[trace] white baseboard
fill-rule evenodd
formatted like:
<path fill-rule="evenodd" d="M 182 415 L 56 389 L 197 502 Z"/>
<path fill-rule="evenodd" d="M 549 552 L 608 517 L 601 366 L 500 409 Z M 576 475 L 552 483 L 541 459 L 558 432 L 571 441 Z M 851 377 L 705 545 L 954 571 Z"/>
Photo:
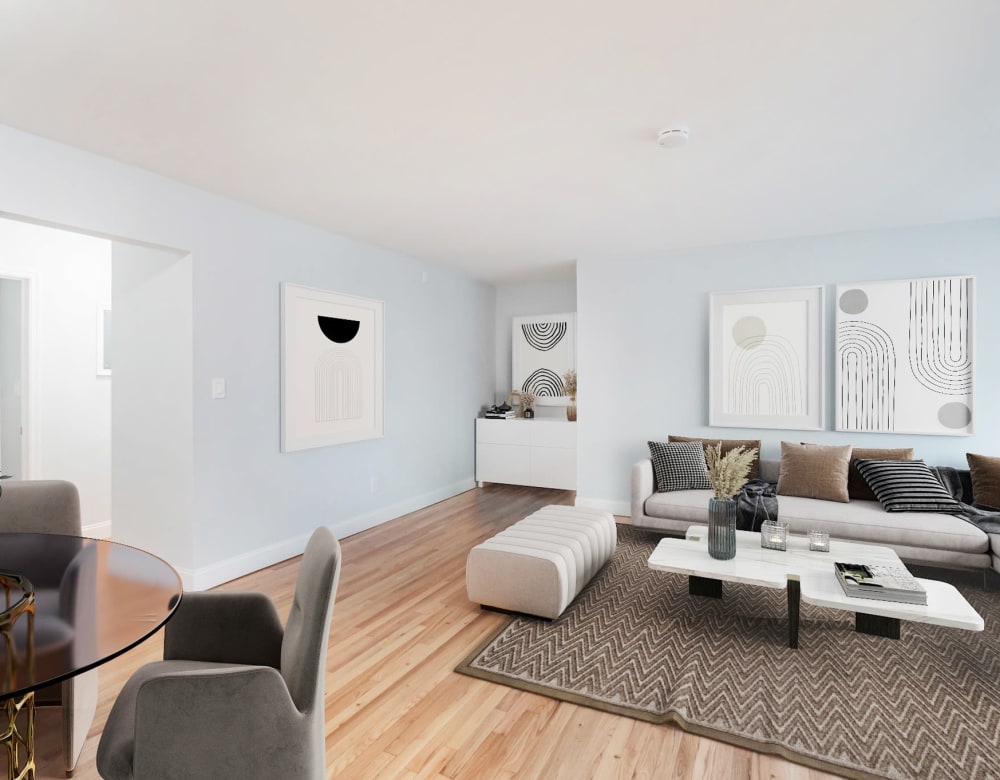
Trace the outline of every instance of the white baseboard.
<path fill-rule="evenodd" d="M 631 506 L 629 501 L 618 501 L 605 499 L 586 497 L 581 497 L 578 495 L 575 501 L 576 506 L 595 509 L 617 515 L 631 517 Z"/>
<path fill-rule="evenodd" d="M 111 523 L 108 521 L 97 523 L 82 526 L 82 535 L 89 538 L 102 539 L 111 538 Z"/>
<path fill-rule="evenodd" d="M 193 570 L 178 568 L 185 589 L 194 591 L 205 590 L 290 558 L 300 555 L 304 550 L 311 533 L 306 533 Z M 459 494 L 475 487 L 475 481 L 470 478 L 408 499 L 330 524 L 329 528 L 339 538 L 346 537 Z"/>

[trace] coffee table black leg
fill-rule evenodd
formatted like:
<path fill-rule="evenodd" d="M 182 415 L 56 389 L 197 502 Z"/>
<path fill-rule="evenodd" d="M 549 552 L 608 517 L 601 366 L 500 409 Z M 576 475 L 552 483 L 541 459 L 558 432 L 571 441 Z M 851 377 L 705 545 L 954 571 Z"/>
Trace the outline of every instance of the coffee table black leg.
<path fill-rule="evenodd" d="M 795 579 L 789 579 L 787 582 L 787 606 L 789 625 L 789 647 L 792 649 L 798 649 L 799 628 L 800 618 L 800 596 L 801 590 L 800 581 Z"/>
<path fill-rule="evenodd" d="M 892 618 L 857 612 L 856 615 L 856 631 L 862 633 L 894 639 L 900 639 L 900 620 L 896 618 Z"/>
<path fill-rule="evenodd" d="M 716 598 L 722 598 L 723 592 L 722 585 L 722 581 L 709 578 L 694 576 L 689 576 L 689 595 Z"/>

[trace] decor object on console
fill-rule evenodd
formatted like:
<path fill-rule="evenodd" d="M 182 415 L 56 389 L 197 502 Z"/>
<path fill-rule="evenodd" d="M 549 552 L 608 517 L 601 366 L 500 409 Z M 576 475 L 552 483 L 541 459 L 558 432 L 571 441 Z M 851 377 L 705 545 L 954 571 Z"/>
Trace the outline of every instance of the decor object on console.
<path fill-rule="evenodd" d="M 709 425 L 716 426 L 820 430 L 824 427 L 824 394 L 823 287 L 813 287 L 715 293 L 710 296 L 710 350 Z"/>
<path fill-rule="evenodd" d="M 725 560 L 735 557 L 736 545 L 736 535 L 737 504 L 735 497 L 746 483 L 751 464 L 758 454 L 754 449 L 747 451 L 741 445 L 722 455 L 721 443 L 706 450 L 706 464 L 710 482 L 714 495 L 709 501 L 708 544 L 709 554 L 714 558 Z"/>
<path fill-rule="evenodd" d="M 569 403 L 566 408 L 567 418 L 570 421 L 577 421 L 576 399 L 577 389 L 577 372 L 571 369 L 563 375 L 564 387 L 565 394 L 569 397 Z"/>
<path fill-rule="evenodd" d="M 974 431 L 974 276 L 961 276 L 837 285 L 836 429 L 843 431 L 887 432 L 950 435 L 971 435 Z"/>
<path fill-rule="evenodd" d="M 576 346 L 575 331 L 576 315 L 571 313 L 512 318 L 512 384 L 515 390 L 533 393 L 538 406 L 558 406 L 566 404 L 563 375 L 575 367 Z"/>
<path fill-rule="evenodd" d="M 281 283 L 281 451 L 286 452 L 382 437 L 384 433 L 384 302 L 287 283 Z"/>

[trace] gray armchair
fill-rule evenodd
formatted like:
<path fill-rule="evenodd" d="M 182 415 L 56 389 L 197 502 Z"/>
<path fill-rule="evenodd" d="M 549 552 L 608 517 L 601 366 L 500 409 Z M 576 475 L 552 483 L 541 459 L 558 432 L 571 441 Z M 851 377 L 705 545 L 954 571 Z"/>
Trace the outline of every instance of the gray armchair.
<path fill-rule="evenodd" d="M 91 555 L 84 554 L 61 560 L 54 555 L 46 561 L 46 569 L 33 573 L 32 580 L 36 593 L 37 612 L 45 615 L 36 619 L 36 637 L 50 633 L 57 635 L 67 630 L 74 631 L 76 643 L 95 641 L 93 615 L 85 612 L 93 606 L 93 591 L 96 586 L 96 562 Z M 52 533 L 80 536 L 82 532 L 80 504 L 78 490 L 71 482 L 57 480 L 5 481 L 0 499 L 0 533 Z M 98 693 L 97 671 L 93 670 L 36 692 L 36 706 L 58 706 L 62 709 L 64 767 L 68 775 L 74 771 L 95 713 Z M 47 664 L 46 653 L 72 652 L 72 644 L 53 642 L 53 649 L 46 650 L 43 642 L 39 642 L 36 662 L 40 668 Z M 74 551 L 67 548 L 67 556 Z"/>
<path fill-rule="evenodd" d="M 105 780 L 154 780 L 238 777 L 247 780 L 282 777 L 309 780 L 325 779 L 324 684 L 328 635 L 341 564 L 340 546 L 330 530 L 319 528 L 310 537 L 297 578 L 293 603 L 284 629 L 269 597 L 258 593 L 216 592 L 187 593 L 165 629 L 164 660 L 141 667 L 124 686 L 110 713 L 98 747 L 97 768 Z"/>

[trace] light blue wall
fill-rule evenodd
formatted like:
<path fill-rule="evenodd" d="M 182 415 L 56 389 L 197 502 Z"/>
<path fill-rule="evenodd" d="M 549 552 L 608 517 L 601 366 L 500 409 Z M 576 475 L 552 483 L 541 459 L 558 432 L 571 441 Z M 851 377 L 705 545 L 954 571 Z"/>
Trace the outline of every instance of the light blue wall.
<path fill-rule="evenodd" d="M 577 262 L 578 358 L 582 389 L 579 398 L 579 499 L 625 511 L 628 502 L 630 465 L 647 454 L 646 441 L 673 433 L 738 438 L 762 438 L 763 457 L 779 458 L 781 439 L 874 446 L 914 446 L 917 456 L 937 465 L 964 465 L 966 451 L 1000 455 L 1000 405 L 994 400 L 1000 381 L 1000 267 L 1000 220 L 910 228 L 721 247 L 626 261 L 584 257 Z M 952 437 L 873 434 L 844 434 L 833 431 L 833 367 L 834 285 L 846 282 L 964 274 L 976 275 L 976 434 L 972 437 Z M 708 428 L 709 292 L 819 284 L 826 286 L 826 430 L 821 432 Z"/>
<path fill-rule="evenodd" d="M 495 289 L 464 275 L 310 227 L 106 159 L 0 126 L 0 212 L 188 251 L 192 257 L 193 319 L 193 533 L 190 560 L 174 561 L 204 585 L 300 552 L 309 530 L 327 524 L 343 535 L 474 486 L 474 418 L 494 391 Z M 286 281 L 385 300 L 385 438 L 286 454 L 279 454 L 279 282 Z M 209 398 L 212 377 L 226 377 L 229 397 L 220 401 Z M 169 463 L 164 463 L 163 489 L 170 489 Z"/>

